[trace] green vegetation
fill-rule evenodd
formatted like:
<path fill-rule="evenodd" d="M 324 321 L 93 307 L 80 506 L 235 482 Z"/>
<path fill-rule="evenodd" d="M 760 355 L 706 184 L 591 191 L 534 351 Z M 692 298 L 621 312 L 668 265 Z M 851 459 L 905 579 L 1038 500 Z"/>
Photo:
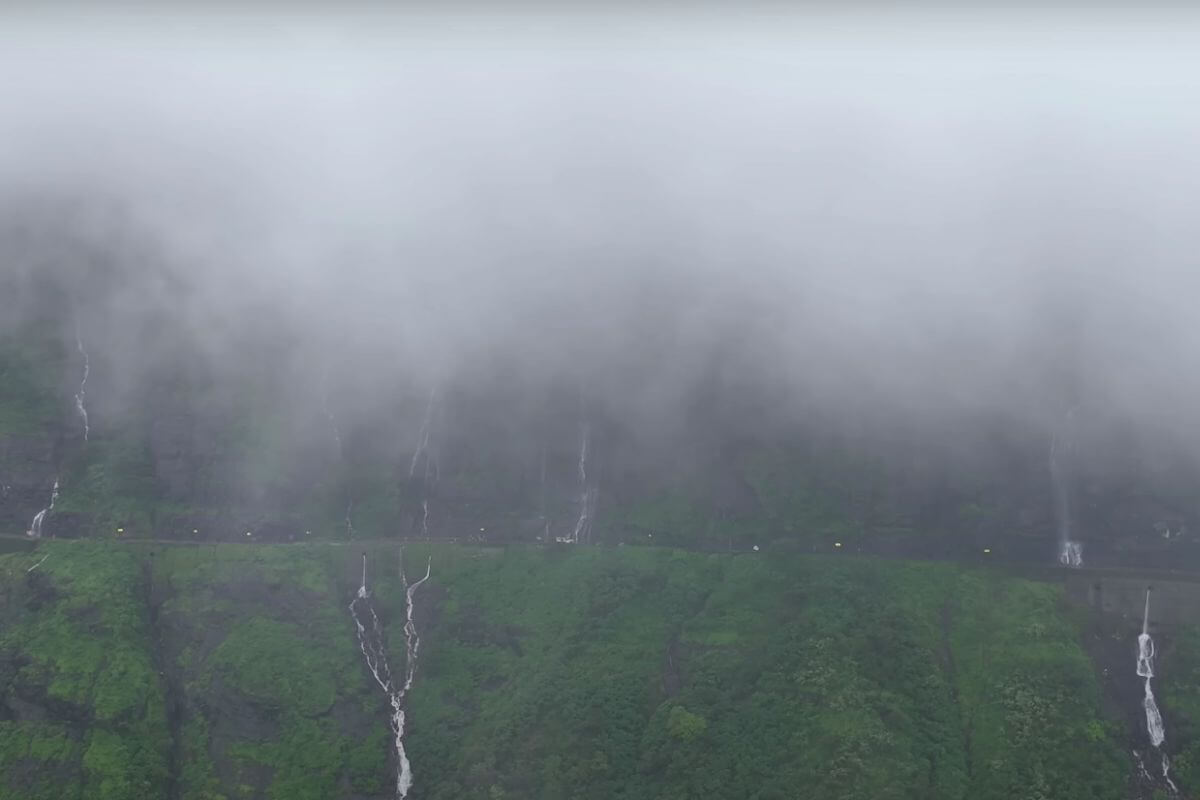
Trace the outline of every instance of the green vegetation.
<path fill-rule="evenodd" d="M 416 595 L 422 655 L 409 706 L 407 744 L 421 800 L 773 798 L 971 800 L 1120 798 L 1126 796 L 1128 731 L 1103 713 L 1097 670 L 1080 647 L 1082 626 L 1064 604 L 1061 587 L 981 569 L 833 556 L 706 555 L 658 548 L 474 548 L 440 546 L 405 549 L 406 574 L 415 581 L 432 553 L 433 577 Z M 388 798 L 394 778 L 386 699 L 364 670 L 346 605 L 359 582 L 359 549 L 324 544 L 184 546 L 45 542 L 35 551 L 0 556 L 0 800 L 163 798 L 170 782 L 183 800 L 323 800 L 334 797 Z M 1200 635 L 1193 632 L 1174 641 L 1172 679 L 1163 681 L 1183 786 L 1194 785 L 1198 674 Z M 402 672 L 404 603 L 396 547 L 368 544 L 371 594 L 391 645 L 393 671 Z"/>
<path fill-rule="evenodd" d="M 1181 784 L 1188 787 L 1200 786 L 1200 625 L 1184 627 L 1177 635 L 1170 653 L 1170 680 L 1156 680 L 1156 690 L 1167 713 L 1170 741 L 1185 743 L 1173 760 L 1173 773 Z"/>
<path fill-rule="evenodd" d="M 111 435 L 93 436 L 88 445 L 73 462 L 63 481 L 63 490 L 56 505 L 56 513 L 80 513 L 90 515 L 95 530 L 102 535 L 148 536 L 153 532 L 156 518 L 163 507 L 154 476 L 153 460 L 147 443 Z"/>
<path fill-rule="evenodd" d="M 64 354 L 56 338 L 31 334 L 19 339 L 0 339 L 0 386 L 4 387 L 0 395 L 0 435 L 40 434 L 52 426 L 59 414 L 58 385 Z"/>
<path fill-rule="evenodd" d="M 435 574 L 446 589 L 436 630 L 422 654 L 420 690 L 413 694 L 411 755 L 420 768 L 425 796 L 435 798 L 585 798 L 796 797 L 847 798 L 1120 798 L 1127 765 L 1115 727 L 1101 717 L 1099 690 L 1092 665 L 1077 644 L 1078 630 L 1059 608 L 1057 587 L 943 566 L 847 559 L 707 556 L 641 548 L 571 553 L 516 551 L 493 557 L 440 555 Z"/>
<path fill-rule="evenodd" d="M 755 544 L 777 546 L 851 541 L 865 533 L 912 533 L 911 522 L 885 501 L 885 476 L 876 464 L 851 462 L 843 451 L 809 452 L 795 448 L 773 447 L 747 450 L 725 466 L 730 469 L 729 479 L 740 486 L 743 494 L 739 509 L 726 507 L 714 495 L 702 471 L 692 477 L 681 467 L 676 485 L 625 504 L 607 507 L 596 526 L 603 539 L 672 546 L 746 550 Z"/>
<path fill-rule="evenodd" d="M 338 796 L 338 785 L 375 786 L 387 770 L 386 701 L 364 672 L 344 600 L 350 588 L 339 581 L 340 565 L 328 548 L 228 546 L 166 548 L 152 555 L 155 584 L 168 595 L 159 612 L 167 651 L 179 677 L 189 725 L 183 730 L 182 774 L 193 779 L 182 784 L 182 800 L 213 800 L 264 797 L 274 800 L 318 800 Z"/>
<path fill-rule="evenodd" d="M 94 543 L 44 543 L 37 552 L 0 556 L 0 697 L 24 710 L 15 720 L 0 723 L 0 799 L 33 800 L 78 796 L 103 800 L 133 800 L 162 794 L 167 779 L 169 738 L 164 709 L 164 691 L 155 666 L 143 577 L 135 554 Z"/>

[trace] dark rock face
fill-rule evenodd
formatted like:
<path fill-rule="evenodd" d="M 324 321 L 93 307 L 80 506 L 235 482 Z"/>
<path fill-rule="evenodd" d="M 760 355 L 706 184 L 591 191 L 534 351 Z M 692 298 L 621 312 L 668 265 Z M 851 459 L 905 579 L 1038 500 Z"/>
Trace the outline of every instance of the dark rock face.
<path fill-rule="evenodd" d="M 578 526 L 586 497 L 594 542 L 646 541 L 659 528 L 671 529 L 674 544 L 721 549 L 771 544 L 820 549 L 836 537 L 868 551 L 936 555 L 1000 547 L 1030 560 L 1053 559 L 1057 526 L 1049 466 L 1050 441 L 1061 414 L 981 410 L 938 418 L 859 400 L 834 409 L 802 393 L 792 396 L 741 361 L 748 355 L 734 347 L 714 354 L 690 384 L 662 397 L 654 372 L 671 369 L 670 352 L 649 344 L 625 363 L 537 371 L 509 356 L 488 353 L 437 380 L 389 364 L 387 342 L 311 345 L 270 308 L 254 309 L 219 338 L 179 313 L 191 290 L 186 282 L 159 280 L 156 304 L 113 305 L 112 297 L 155 274 L 106 261 L 87 283 L 87 303 L 50 274 L 22 292 L 21 323 L 0 334 L 19 351 L 37 337 L 55 357 L 44 425 L 0 434 L 0 527 L 18 535 L 47 503 L 55 477 L 62 479 L 62 503 L 45 523 L 46 536 L 106 535 L 221 540 L 289 541 L 312 537 L 437 537 L 494 541 L 569 538 Z M 1072 527 L 1089 563 L 1133 560 L 1153 564 L 1191 558 L 1200 544 L 1200 467 L 1167 432 L 1150 432 L 1083 407 L 1068 475 Z M 74 348 L 76 326 L 88 337 L 91 440 L 84 443 L 72 402 L 82 368 Z M 120 308 L 121 315 L 88 312 L 101 307 Z"/>
<path fill-rule="evenodd" d="M 0 529 L 24 532 L 37 512 L 46 507 L 49 502 L 56 477 L 55 436 L 51 431 L 40 435 L 14 434 L 0 436 Z"/>
<path fill-rule="evenodd" d="M 213 392 L 211 375 L 200 381 L 186 374 L 157 375 L 137 406 L 114 420 L 96 415 L 94 443 L 64 439 L 57 433 L 0 436 L 0 518 L 10 531 L 22 531 L 47 500 L 56 474 L 64 474 L 64 496 L 108 440 L 143 439 L 151 472 L 142 492 L 153 500 L 148 534 L 164 538 L 296 540 L 315 535 L 341 535 L 348 515 L 358 535 L 525 541 L 571 534 L 578 519 L 582 492 L 578 471 L 585 423 L 588 427 L 586 471 L 596 490 L 600 540 L 623 540 L 626 511 L 665 494 L 687 496 L 696 513 L 725 525 L 756 524 L 768 537 L 789 524 L 787 507 L 773 508 L 767 493 L 797 492 L 876 550 L 915 553 L 923 547 L 973 550 L 1016 537 L 1031 554 L 1053 551 L 1055 523 L 1047 460 L 1048 442 L 1033 431 L 975 443 L 959 441 L 951 448 L 917 433 L 900 440 L 838 437 L 797 427 L 784 429 L 726 417 L 718 402 L 704 415 L 692 410 L 693 425 L 654 439 L 598 401 L 584 413 L 578 393 L 549 387 L 454 383 L 443 386 L 427 427 L 424 391 L 410 389 L 385 413 L 341 418 L 335 432 L 313 398 L 272 391 L 249 414 L 230 393 L 236 386 Z M 1087 558 L 1169 560 L 1185 550 L 1197 525 L 1196 501 L 1185 491 L 1196 469 L 1184 460 L 1154 465 L 1142 453 L 1105 454 L 1094 462 L 1082 451 L 1071 488 L 1074 529 L 1086 544 Z M 107 523 L 87 508 L 66 506 L 47 521 L 47 534 L 71 537 L 110 533 Z M 771 488 L 762 484 L 763 453 L 789 454 L 769 469 Z M 721 541 L 698 530 L 690 534 L 695 545 L 724 547 Z M 918 532 L 912 538 L 888 536 L 902 529 Z"/>

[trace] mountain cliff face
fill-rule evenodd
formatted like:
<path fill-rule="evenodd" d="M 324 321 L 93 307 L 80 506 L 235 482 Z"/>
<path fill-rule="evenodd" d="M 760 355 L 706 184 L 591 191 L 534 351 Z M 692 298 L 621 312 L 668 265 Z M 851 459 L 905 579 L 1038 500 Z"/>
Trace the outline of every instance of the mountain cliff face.
<path fill-rule="evenodd" d="M 750 375 L 726 377 L 737 356 L 715 360 L 680 395 L 671 414 L 638 401 L 638 386 L 609 365 L 593 374 L 532 373 L 503 354 L 435 380 L 406 374 L 360 348 L 311 359 L 312 350 L 267 311 L 239 331 L 237 360 L 215 358 L 183 324 L 140 308 L 122 320 L 64 304 L 64 292 L 49 290 L 24 308 L 0 341 L 0 523 L 9 534 L 26 532 L 59 481 L 60 496 L 45 520 L 45 535 L 217 539 L 252 536 L 270 540 L 316 537 L 430 537 L 506 541 L 572 538 L 584 515 L 586 536 L 597 542 L 658 542 L 715 549 L 773 546 L 825 550 L 838 540 L 869 550 L 931 554 L 974 553 L 985 547 L 1023 559 L 1053 559 L 1061 512 L 1056 506 L 1049 454 L 1062 420 L 1045 423 L 985 411 L 928 425 L 894 411 L 833 414 L 818 404 L 781 413 L 767 385 Z M 1065 449 L 1069 524 L 1086 545 L 1089 561 L 1178 565 L 1199 557 L 1195 462 L 1169 439 L 1084 406 Z M 87 434 L 76 403 L 87 357 Z"/>
<path fill-rule="evenodd" d="M 1200 633 L 1192 622 L 1200 581 L 1200 329 L 1195 326 L 1199 111 L 1179 99 L 1200 93 L 1195 27 L 1156 8 L 1077 15 L 1022 9 L 976 14 L 833 12 L 680 14 L 676 8 L 553 14 L 333 10 L 256 16 L 206 3 L 153 15 L 4 13 L 0 44 L 0 800 L 785 800 L 1182 800 L 1200 789 Z"/>
<path fill-rule="evenodd" d="M 0 530 L 21 535 L 43 509 L 44 536 L 193 539 L 420 538 L 665 543 L 712 550 L 760 547 L 827 550 L 837 543 L 867 551 L 932 555 L 991 552 L 1024 560 L 1053 561 L 1061 538 L 1083 541 L 1086 563 L 1200 564 L 1200 466 L 1184 395 L 1130 384 L 1135 361 L 1170 353 L 1148 307 L 1109 307 L 1124 277 L 1099 271 L 1084 293 L 1079 270 L 1007 277 L 1002 296 L 976 292 L 956 274 L 943 297 L 894 286 L 872 271 L 844 285 L 829 265 L 814 263 L 798 274 L 734 270 L 697 255 L 696 264 L 642 254 L 628 265 L 612 256 L 551 269 L 545 253 L 526 262 L 505 251 L 504 269 L 448 254 L 423 269 L 413 254 L 349 250 L 332 263 L 273 251 L 257 238 L 223 242 L 238 231 L 223 214 L 180 230 L 131 203 L 30 194 L 4 205 L 0 232 Z"/>
<path fill-rule="evenodd" d="M 817 797 L 968 800 L 1033 796 L 1055 799 L 1150 797 L 1166 784 L 1138 771 L 1131 749 L 1151 764 L 1132 649 L 1142 620 L 1068 604 L 1058 577 L 1034 581 L 998 570 L 832 555 L 697 554 L 660 548 L 502 548 L 436 544 L 405 547 L 410 580 L 429 556 L 432 571 L 412 606 L 421 644 L 415 679 L 406 702 L 405 744 L 413 772 L 412 800 L 530 798 L 794 797 L 798 786 Z M 0 559 L 0 799 L 166 800 L 372 800 L 395 797 L 396 763 L 388 721 L 391 708 L 364 663 L 348 606 L 359 586 L 365 550 L 369 590 L 393 673 L 405 666 L 405 596 L 395 544 L 178 544 L 46 541 Z M 1174 779 L 1187 795 L 1196 782 L 1197 632 L 1190 622 L 1157 623 L 1158 673 Z"/>

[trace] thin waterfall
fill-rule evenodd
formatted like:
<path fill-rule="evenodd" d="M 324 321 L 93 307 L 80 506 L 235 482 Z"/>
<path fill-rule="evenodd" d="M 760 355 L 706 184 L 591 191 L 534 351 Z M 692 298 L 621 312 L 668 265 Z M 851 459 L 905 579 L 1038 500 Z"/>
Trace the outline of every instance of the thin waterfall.
<path fill-rule="evenodd" d="M 339 461 L 344 459 L 343 443 L 336 418 L 331 409 L 329 404 L 328 385 L 328 376 L 326 372 L 322 379 L 322 412 L 328 421 Z"/>
<path fill-rule="evenodd" d="M 432 418 L 436 396 L 436 387 L 432 387 L 430 391 L 421 427 L 418 433 L 417 444 L 411 459 L 409 477 L 415 477 L 417 467 L 421 456 L 426 455 L 428 461 L 427 451 L 429 443 Z"/>
<path fill-rule="evenodd" d="M 1177 793 L 1177 788 L 1170 777 L 1170 759 L 1162 749 L 1165 739 L 1165 726 L 1152 689 L 1152 679 L 1154 675 L 1155 644 L 1148 631 L 1148 620 L 1151 590 L 1148 586 L 1146 591 L 1142 631 L 1138 638 L 1138 650 L 1136 666 L 1136 674 L 1144 680 L 1144 690 L 1143 705 L 1146 718 L 1148 735 L 1152 746 L 1160 753 L 1162 777 L 1172 793 Z M 1138 759 L 1141 764 L 1140 754 Z"/>
<path fill-rule="evenodd" d="M 580 490 L 579 515 L 572 536 L 572 542 L 577 543 L 581 541 L 581 537 L 586 536 L 587 530 L 590 523 L 590 487 L 588 486 L 587 463 L 590 441 L 590 424 L 585 420 L 581 427 L 581 439 L 578 466 L 578 474 Z"/>
<path fill-rule="evenodd" d="M 404 746 L 405 719 L 404 700 L 415 679 L 420 641 L 414 618 L 414 596 L 418 588 L 431 576 L 431 556 L 428 562 L 425 576 L 409 585 L 403 569 L 403 558 L 401 550 L 400 579 L 405 593 L 406 615 L 403 629 L 406 647 L 406 660 L 403 683 L 397 687 L 388 664 L 383 629 L 371 602 L 367 581 L 367 556 L 363 552 L 361 584 L 348 609 L 355 623 L 359 645 L 369 672 L 386 695 L 392 710 L 390 721 L 397 761 L 396 798 L 404 800 L 413 784 L 413 773 Z"/>
<path fill-rule="evenodd" d="M 83 368 L 81 381 L 77 392 L 74 397 L 76 410 L 82 421 L 85 442 L 89 440 L 90 429 L 88 412 L 85 404 L 86 386 L 90 372 L 90 361 L 88 353 L 84 345 L 78 324 L 76 322 L 75 335 L 77 349 L 83 360 Z"/>
<path fill-rule="evenodd" d="M 1076 568 L 1083 566 L 1083 543 L 1072 539 L 1072 526 L 1069 479 L 1064 461 L 1073 452 L 1073 443 L 1069 436 L 1077 407 L 1073 407 L 1067 411 L 1064 426 L 1068 436 L 1065 445 L 1057 430 L 1052 434 L 1049 457 L 1049 466 L 1052 482 L 1057 530 L 1057 562 L 1064 566 Z M 1063 449 L 1068 451 L 1064 456 Z"/>
<path fill-rule="evenodd" d="M 570 537 L 564 537 L 563 541 L 574 543 L 589 541 L 594 518 L 595 508 L 598 492 L 594 475 L 589 478 L 588 467 L 592 449 L 591 424 L 585 417 L 581 425 L 580 446 L 578 466 L 579 500 L 579 515 L 573 531 Z"/>
<path fill-rule="evenodd" d="M 41 538 L 43 525 L 46 518 L 54 509 L 59 493 L 59 482 L 57 477 L 54 482 L 50 499 L 49 505 L 38 512 L 33 518 L 27 534 L 30 538 Z"/>
<path fill-rule="evenodd" d="M 438 467 L 437 462 L 430 453 L 430 439 L 437 392 L 437 387 L 433 386 L 430 390 L 421 427 L 418 433 L 416 446 L 410 462 L 409 480 L 415 480 L 418 466 L 423 464 L 423 473 L 421 479 L 421 511 L 420 526 L 422 536 L 429 537 L 429 521 L 430 517 L 429 498 L 430 489 L 438 477 Z"/>

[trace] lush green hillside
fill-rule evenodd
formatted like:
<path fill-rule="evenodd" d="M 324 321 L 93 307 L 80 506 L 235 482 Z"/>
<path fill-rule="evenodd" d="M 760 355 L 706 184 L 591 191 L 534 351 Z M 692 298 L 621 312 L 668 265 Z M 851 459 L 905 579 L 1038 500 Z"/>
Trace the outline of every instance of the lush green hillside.
<path fill-rule="evenodd" d="M 573 554 L 523 552 L 442 564 L 438 574 L 446 584 L 413 706 L 413 761 L 423 766 L 425 797 L 664 798 L 1083 798 L 1122 797 L 1127 768 L 1117 727 L 1103 719 L 1094 668 L 1076 642 L 1078 635 L 1053 586 L 949 567 L 827 558 L 707 557 L 668 551 L 627 549 Z"/>
<path fill-rule="evenodd" d="M 413 800 L 520 798 L 970 798 L 1121 798 L 1131 769 L 1125 746 L 1136 734 L 1104 714 L 1096 668 L 1080 646 L 1081 632 L 1056 585 L 960 567 L 853 558 L 702 555 L 654 548 L 480 549 L 436 546 L 431 580 L 415 594 L 423 641 L 417 681 L 409 704 L 408 750 L 416 777 Z M 386 699 L 364 670 L 346 606 L 360 579 L 359 550 L 326 545 L 160 547 L 48 541 L 33 551 L 0 555 L 0 799 L 181 797 L 185 800 L 387 798 L 394 787 Z M 370 580 L 395 663 L 403 665 L 403 602 L 395 547 L 370 546 Z M 1173 732 L 1187 740 L 1191 716 L 1188 639 L 1182 637 L 1163 693 Z M 423 569 L 426 549 L 406 551 L 410 577 Z M 1178 776 L 1186 781 L 1194 770 L 1190 750 L 1180 757 Z"/>
<path fill-rule="evenodd" d="M 143 576 L 137 555 L 126 549 L 80 544 L 0 556 L 0 770 L 0 796 L 8 800 L 59 800 L 66 798 L 127 798 L 164 796 L 169 778 L 169 737 L 165 687 L 159 672 Z"/>

